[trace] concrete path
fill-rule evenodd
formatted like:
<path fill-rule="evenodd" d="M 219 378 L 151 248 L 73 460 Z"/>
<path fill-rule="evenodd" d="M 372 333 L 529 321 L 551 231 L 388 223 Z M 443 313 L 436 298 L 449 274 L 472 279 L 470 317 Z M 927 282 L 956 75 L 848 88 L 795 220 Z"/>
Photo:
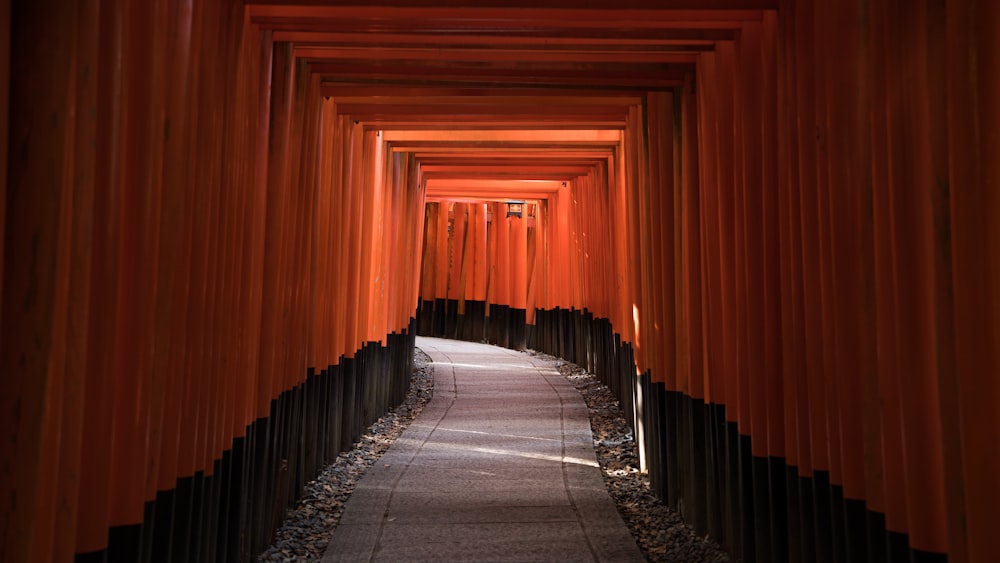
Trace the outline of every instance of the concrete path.
<path fill-rule="evenodd" d="M 350 498 L 323 561 L 517 561 L 645 561 L 608 495 L 594 453 L 587 409 L 580 395 L 550 363 L 521 353 L 487 345 L 420 337 L 416 344 L 434 360 L 434 395 L 421 414 L 366 474 Z"/>

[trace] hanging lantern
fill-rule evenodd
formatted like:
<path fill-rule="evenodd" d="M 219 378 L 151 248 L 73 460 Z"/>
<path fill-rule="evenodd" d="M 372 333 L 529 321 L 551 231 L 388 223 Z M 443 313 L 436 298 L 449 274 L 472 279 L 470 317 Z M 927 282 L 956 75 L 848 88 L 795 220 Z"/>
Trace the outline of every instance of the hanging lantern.
<path fill-rule="evenodd" d="M 509 200 L 506 202 L 507 208 L 507 217 L 512 217 L 522 218 L 522 211 L 524 202 L 516 200 Z"/>

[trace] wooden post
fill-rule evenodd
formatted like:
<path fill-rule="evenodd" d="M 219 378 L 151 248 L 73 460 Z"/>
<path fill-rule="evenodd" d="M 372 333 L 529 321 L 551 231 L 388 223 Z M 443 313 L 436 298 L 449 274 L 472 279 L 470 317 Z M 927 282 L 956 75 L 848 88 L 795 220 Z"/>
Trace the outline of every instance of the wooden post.
<path fill-rule="evenodd" d="M 949 522 L 964 522 L 963 534 L 956 534 L 953 523 L 948 555 L 957 554 L 956 561 L 987 561 L 1000 549 L 1000 537 L 990 523 L 1000 500 L 1000 484 L 996 477 L 1000 461 L 1000 451 L 994 446 L 1000 439 L 1000 414 L 994 406 L 1000 396 L 1000 383 L 994 375 L 1000 367 L 1000 310 L 996 302 L 999 267 L 996 250 L 1000 235 L 995 219 L 1000 200 L 994 184 L 1000 173 L 996 159 L 985 157 L 1000 148 L 1000 112 L 993 101 L 1000 92 L 998 42 L 991 30 L 1000 19 L 1000 11 L 995 4 L 963 1 L 948 3 L 946 16 L 948 121 L 947 126 L 951 237 L 954 282 L 955 370 L 941 372 L 942 416 L 957 415 L 961 434 L 946 437 L 946 474 L 949 480 Z M 961 490 L 954 488 L 960 481 Z"/>

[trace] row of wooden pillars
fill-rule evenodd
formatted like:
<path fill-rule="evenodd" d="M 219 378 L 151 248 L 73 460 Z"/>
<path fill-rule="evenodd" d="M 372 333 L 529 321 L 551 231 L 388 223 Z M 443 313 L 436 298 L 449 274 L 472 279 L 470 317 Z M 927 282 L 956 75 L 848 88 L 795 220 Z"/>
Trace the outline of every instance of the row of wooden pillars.
<path fill-rule="evenodd" d="M 528 281 L 540 258 L 535 244 L 537 216 L 542 203 L 530 202 L 521 217 L 508 214 L 506 201 L 472 203 L 443 200 L 427 202 L 425 213 L 425 237 L 423 246 L 418 323 L 419 334 L 493 343 L 517 349 L 525 349 L 525 315 L 529 298 Z"/>
<path fill-rule="evenodd" d="M 251 22 L 243 1 L 203 2 L 92 0 L 81 2 L 23 2 L 13 6 L 10 43 L 9 121 L 2 134 L 13 154 L 0 195 L 3 257 L 0 380 L 0 497 L 0 561 L 247 561 L 255 559 L 306 481 L 406 393 L 412 357 L 422 199 L 413 158 L 385 151 L 376 131 L 360 126 L 320 95 L 319 82 L 291 49 Z M 389 281 L 389 272 L 414 272 Z"/>
<path fill-rule="evenodd" d="M 832 3 L 790 0 L 742 25 L 737 39 L 700 55 L 696 70 L 681 88 L 648 94 L 631 110 L 618 145 L 604 167 L 546 200 L 536 231 L 536 268 L 528 277 L 526 345 L 599 367 L 634 416 L 644 463 L 658 492 L 700 529 L 718 538 L 741 561 L 990 561 L 1000 547 L 989 526 L 1000 499 L 996 361 L 995 229 L 988 217 L 999 208 L 991 187 L 997 152 L 995 99 L 1000 53 L 989 29 L 1000 21 L 1000 9 L 974 2 L 900 4 L 890 0 Z M 425 306 L 435 314 L 446 294 L 422 293 Z M 618 365 L 624 349 L 635 364 Z"/>
<path fill-rule="evenodd" d="M 313 464 L 331 455 L 364 419 L 398 397 L 414 330 L 488 340 L 540 349 L 592 367 L 618 395 L 634 422 L 644 464 L 660 494 L 743 561 L 991 560 L 1000 549 L 992 524 L 1000 498 L 1000 416 L 997 212 L 1000 50 L 996 37 L 1000 6 L 973 0 L 941 2 L 782 0 L 703 53 L 681 87 L 646 93 L 628 112 L 617 143 L 585 173 L 536 203 L 534 220 L 500 218 L 499 202 L 434 202 L 426 208 L 417 157 L 387 149 L 376 128 L 343 114 L 292 49 L 252 23 L 242 2 L 195 3 L 88 0 L 69 7 L 53 0 L 10 5 L 10 51 L 3 53 L 4 158 L 0 386 L 0 499 L 0 560 L 23 561 L 155 557 L 150 545 L 167 545 L 196 559 L 248 559 Z M 234 522 L 253 539 L 232 542 Z"/>

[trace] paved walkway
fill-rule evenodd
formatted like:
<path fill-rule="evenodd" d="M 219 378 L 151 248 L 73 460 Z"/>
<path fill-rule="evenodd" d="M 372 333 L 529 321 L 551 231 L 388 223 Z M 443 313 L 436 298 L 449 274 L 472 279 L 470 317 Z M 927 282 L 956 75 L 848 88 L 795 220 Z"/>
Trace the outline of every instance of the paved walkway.
<path fill-rule="evenodd" d="M 594 453 L 587 409 L 580 395 L 550 363 L 525 354 L 487 345 L 420 337 L 416 344 L 434 360 L 434 397 L 415 421 L 365 475 L 350 498 L 323 561 L 644 561 L 643 557 L 608 497 Z"/>

